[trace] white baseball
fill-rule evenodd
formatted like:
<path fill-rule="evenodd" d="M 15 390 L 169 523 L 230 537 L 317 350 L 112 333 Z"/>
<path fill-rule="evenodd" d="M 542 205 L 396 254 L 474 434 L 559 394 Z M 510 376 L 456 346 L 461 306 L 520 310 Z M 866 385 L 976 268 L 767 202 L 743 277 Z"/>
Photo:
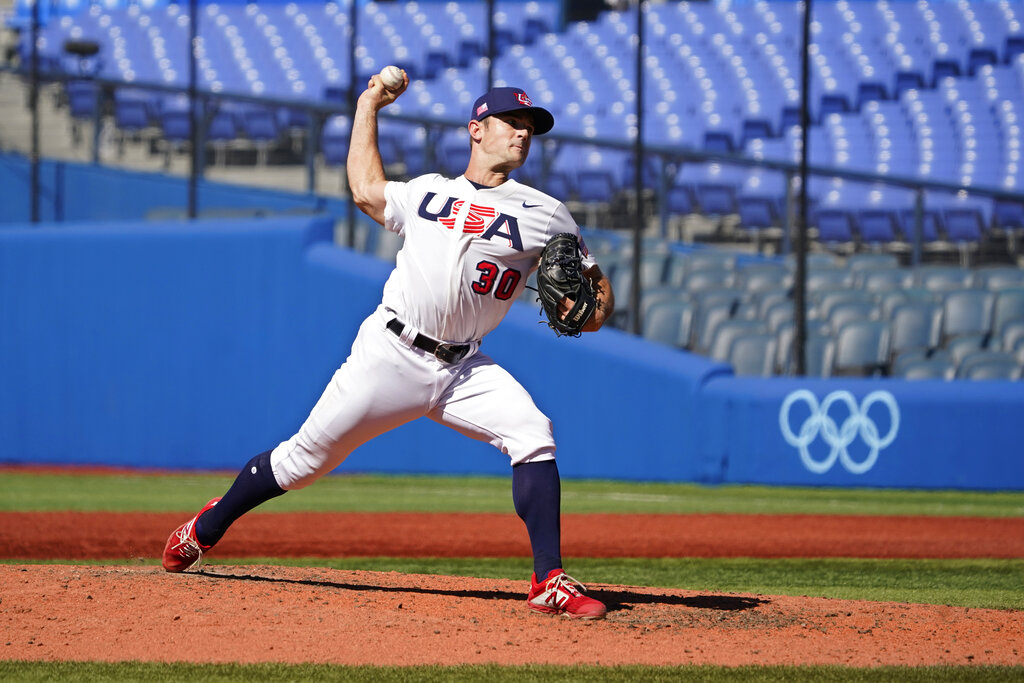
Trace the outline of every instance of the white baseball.
<path fill-rule="evenodd" d="M 404 81 L 404 71 L 398 67 L 393 65 L 385 66 L 381 71 L 379 75 L 382 83 L 387 90 L 398 90 L 402 85 Z"/>

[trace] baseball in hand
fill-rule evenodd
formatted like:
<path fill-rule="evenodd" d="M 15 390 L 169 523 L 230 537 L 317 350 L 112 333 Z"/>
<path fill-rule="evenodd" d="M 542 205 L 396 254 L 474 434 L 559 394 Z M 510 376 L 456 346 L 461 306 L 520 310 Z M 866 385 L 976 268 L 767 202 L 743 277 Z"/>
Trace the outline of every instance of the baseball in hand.
<path fill-rule="evenodd" d="M 404 79 L 404 71 L 398 67 L 393 65 L 385 66 L 381 71 L 379 75 L 382 83 L 385 88 L 392 91 L 397 90 L 403 85 Z"/>

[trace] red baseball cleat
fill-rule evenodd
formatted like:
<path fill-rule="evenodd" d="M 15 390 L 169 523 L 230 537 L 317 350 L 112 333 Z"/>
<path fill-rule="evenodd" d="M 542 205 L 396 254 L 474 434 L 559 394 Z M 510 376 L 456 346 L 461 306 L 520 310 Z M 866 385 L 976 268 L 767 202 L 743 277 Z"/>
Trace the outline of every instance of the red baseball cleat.
<path fill-rule="evenodd" d="M 542 583 L 538 583 L 535 574 L 531 576 L 531 589 L 527 599 L 528 607 L 533 611 L 549 614 L 562 614 L 571 618 L 588 619 L 600 619 L 604 617 L 607 610 L 605 605 L 598 600 L 584 596 L 581 592 L 587 590 L 583 585 L 568 575 L 561 569 L 553 569 Z"/>
<path fill-rule="evenodd" d="M 194 529 L 197 520 L 200 516 L 219 502 L 221 498 L 213 498 L 194 517 L 180 526 L 170 535 L 163 552 L 162 565 L 167 572 L 178 573 L 191 569 L 199 567 L 202 561 L 203 552 L 213 546 L 204 546 L 197 541 Z"/>

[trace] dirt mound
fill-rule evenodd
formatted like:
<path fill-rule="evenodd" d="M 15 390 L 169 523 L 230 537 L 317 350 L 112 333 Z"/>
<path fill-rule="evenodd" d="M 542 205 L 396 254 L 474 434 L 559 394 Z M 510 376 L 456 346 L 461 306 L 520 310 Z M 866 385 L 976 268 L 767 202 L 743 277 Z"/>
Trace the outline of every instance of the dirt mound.
<path fill-rule="evenodd" d="M 213 567 L 202 573 L 171 575 L 152 567 L 0 566 L 0 620 L 4 625 L 0 659 L 107 661 L 267 662 L 399 665 L 483 663 L 614 664 L 842 664 L 854 666 L 946 664 L 1024 664 L 1019 641 L 1023 618 L 1020 612 L 923 605 L 700 592 L 592 584 L 590 593 L 610 605 L 605 621 L 587 622 L 532 614 L 525 605 L 526 584 L 517 581 L 265 566 Z"/>

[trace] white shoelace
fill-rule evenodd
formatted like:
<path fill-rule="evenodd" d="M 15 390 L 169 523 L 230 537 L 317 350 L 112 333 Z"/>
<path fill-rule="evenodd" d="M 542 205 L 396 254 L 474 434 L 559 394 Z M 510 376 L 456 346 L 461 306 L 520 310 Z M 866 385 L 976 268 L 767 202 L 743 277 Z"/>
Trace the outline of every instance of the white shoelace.
<path fill-rule="evenodd" d="M 195 558 L 195 560 L 188 568 L 194 567 L 202 559 L 202 549 L 193 537 L 191 532 L 195 522 L 195 518 L 185 525 L 176 533 L 179 541 L 174 547 L 184 558 Z"/>
<path fill-rule="evenodd" d="M 553 590 L 562 589 L 575 596 L 587 590 L 585 586 L 581 582 L 566 574 L 560 574 L 552 581 L 555 585 Z"/>

